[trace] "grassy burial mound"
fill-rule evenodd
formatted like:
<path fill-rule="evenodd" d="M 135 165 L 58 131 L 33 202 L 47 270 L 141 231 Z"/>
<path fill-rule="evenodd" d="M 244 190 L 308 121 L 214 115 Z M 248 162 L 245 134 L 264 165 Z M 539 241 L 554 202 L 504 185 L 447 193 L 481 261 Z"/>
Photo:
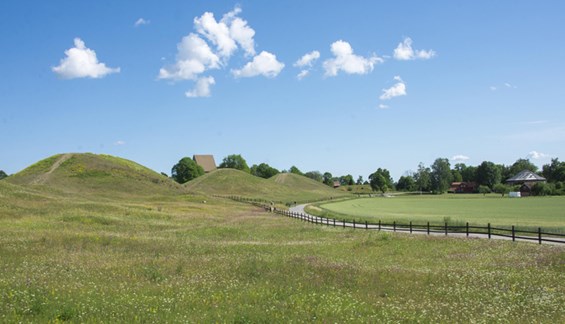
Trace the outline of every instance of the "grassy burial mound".
<path fill-rule="evenodd" d="M 219 169 L 191 181 L 186 184 L 186 188 L 191 192 L 208 195 L 220 195 L 224 196 L 233 195 L 249 198 L 254 198 L 286 202 L 299 201 L 308 201 L 348 195 L 337 191 L 322 184 L 302 176 L 291 174 L 279 174 L 270 179 L 263 179 L 235 169 Z"/>
<path fill-rule="evenodd" d="M 116 197 L 116 195 L 125 197 L 183 193 L 184 188 L 166 177 L 132 161 L 107 155 L 85 154 L 59 154 L 40 161 L 5 180 L 11 183 L 24 186 L 31 186 L 35 188 L 69 194 L 90 195 Z"/>

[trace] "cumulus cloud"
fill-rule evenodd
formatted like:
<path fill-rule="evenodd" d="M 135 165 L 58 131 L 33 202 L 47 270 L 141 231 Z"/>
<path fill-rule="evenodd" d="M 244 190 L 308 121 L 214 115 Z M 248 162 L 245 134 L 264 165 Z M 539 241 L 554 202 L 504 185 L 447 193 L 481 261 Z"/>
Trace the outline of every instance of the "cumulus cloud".
<path fill-rule="evenodd" d="M 395 75 L 394 80 L 398 82 L 391 87 L 387 89 L 382 89 L 383 93 L 379 98 L 379 99 L 384 100 L 389 100 L 395 97 L 407 95 L 406 90 L 406 86 L 404 82 L 400 77 L 401 76 L 396 76 Z"/>
<path fill-rule="evenodd" d="M 150 21 L 143 18 L 139 18 L 134 24 L 135 27 L 140 27 L 138 26 L 146 25 L 150 23 Z"/>
<path fill-rule="evenodd" d="M 527 157 L 533 159 L 537 159 L 535 160 L 542 159 L 547 157 L 549 156 L 545 154 L 540 152 L 534 151 L 532 151 L 528 153 Z"/>
<path fill-rule="evenodd" d="M 97 56 L 95 51 L 86 47 L 84 42 L 79 38 L 74 38 L 74 47 L 65 51 L 66 58 L 61 59 L 59 66 L 52 67 L 52 71 L 64 79 L 83 78 L 101 78 L 112 73 L 119 73 L 121 68 L 109 68 L 103 63 L 98 62 Z"/>
<path fill-rule="evenodd" d="M 340 70 L 349 74 L 366 74 L 372 71 L 375 64 L 384 62 L 383 59 L 375 55 L 368 58 L 360 56 L 354 54 L 351 46 L 349 43 L 342 40 L 338 40 L 331 45 L 331 51 L 335 57 L 324 61 L 323 66 L 324 67 L 326 76 L 336 76 Z"/>
<path fill-rule="evenodd" d="M 466 161 L 470 159 L 470 157 L 463 155 L 456 155 L 452 157 L 451 160 L 456 161 Z"/>
<path fill-rule="evenodd" d="M 262 75 L 266 77 L 274 77 L 278 75 L 285 65 L 277 60 L 276 56 L 274 54 L 264 51 L 262 51 L 259 55 L 255 56 L 252 61 L 247 63 L 242 69 L 236 70 L 232 70 L 233 75 L 237 78 L 244 77 L 252 77 Z"/>
<path fill-rule="evenodd" d="M 211 91 L 210 87 L 215 84 L 215 80 L 213 77 L 209 76 L 207 77 L 203 77 L 198 79 L 195 86 L 192 90 L 185 93 L 186 96 L 191 98 L 202 97 L 208 97 L 211 95 Z"/>
<path fill-rule="evenodd" d="M 390 108 L 389 106 L 381 103 L 381 104 L 378 105 L 378 108 L 381 109 L 386 109 Z"/>
<path fill-rule="evenodd" d="M 187 36 L 185 36 L 177 46 L 176 63 L 172 66 L 161 68 L 158 77 L 160 79 L 185 80 L 189 79 L 193 80 L 197 78 L 199 74 L 203 73 L 208 69 L 215 69 L 220 67 L 220 58 L 215 54 L 204 40 L 195 34 L 192 33 Z"/>
<path fill-rule="evenodd" d="M 305 77 L 309 75 L 309 70 L 301 70 L 299 74 L 297 75 L 297 79 L 300 80 L 301 80 Z"/>
<path fill-rule="evenodd" d="M 396 60 L 401 60 L 430 59 L 436 56 L 436 52 L 432 50 L 414 50 L 412 47 L 412 38 L 406 37 L 403 42 L 399 43 L 395 50 L 393 55 Z"/>
<path fill-rule="evenodd" d="M 311 67 L 316 60 L 320 57 L 320 52 L 316 50 L 313 51 L 304 55 L 298 60 L 293 64 L 295 65 L 293 66 L 302 68 L 303 67 Z"/>

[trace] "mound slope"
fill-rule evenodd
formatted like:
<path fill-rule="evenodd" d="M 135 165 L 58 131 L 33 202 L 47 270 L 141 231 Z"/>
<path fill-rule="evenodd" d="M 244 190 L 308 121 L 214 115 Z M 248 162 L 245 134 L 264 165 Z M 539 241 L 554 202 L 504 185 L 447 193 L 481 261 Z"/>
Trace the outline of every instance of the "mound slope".
<path fill-rule="evenodd" d="M 183 188 L 175 182 L 156 172 L 129 160 L 107 155 L 99 155 L 88 153 L 70 153 L 55 155 L 36 163 L 16 174 L 9 177 L 5 180 L 16 185 L 28 186 L 71 194 L 109 196 L 113 197 L 117 195 L 127 196 L 138 195 L 171 194 L 176 194 L 184 192 Z"/>
<path fill-rule="evenodd" d="M 280 174 L 269 179 L 265 179 L 234 169 L 219 169 L 188 182 L 185 186 L 190 192 L 209 195 L 235 195 L 245 197 L 287 202 L 298 201 L 310 201 L 348 195 L 346 193 L 335 190 L 315 181 L 305 177 L 293 174 Z"/>

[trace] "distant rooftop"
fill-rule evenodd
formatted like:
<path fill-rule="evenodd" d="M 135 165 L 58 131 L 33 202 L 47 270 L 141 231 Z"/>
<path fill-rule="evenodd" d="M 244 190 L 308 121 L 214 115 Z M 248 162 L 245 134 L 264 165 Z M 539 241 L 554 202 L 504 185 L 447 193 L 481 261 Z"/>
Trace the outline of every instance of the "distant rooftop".
<path fill-rule="evenodd" d="M 514 183 L 533 182 L 539 182 L 546 181 L 546 179 L 528 170 L 523 170 L 513 177 L 510 178 L 505 181 L 508 183 Z"/>
<path fill-rule="evenodd" d="M 193 155 L 193 160 L 199 165 L 203 168 L 206 173 L 216 170 L 216 164 L 213 155 Z"/>

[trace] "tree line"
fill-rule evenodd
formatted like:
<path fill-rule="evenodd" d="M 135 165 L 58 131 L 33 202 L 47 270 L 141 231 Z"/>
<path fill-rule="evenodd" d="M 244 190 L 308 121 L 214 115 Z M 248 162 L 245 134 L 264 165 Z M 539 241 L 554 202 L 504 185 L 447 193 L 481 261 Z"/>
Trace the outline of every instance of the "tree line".
<path fill-rule="evenodd" d="M 407 172 L 395 182 L 387 169 L 379 168 L 368 176 L 368 180 L 364 180 L 361 174 L 355 181 L 351 174 L 340 176 L 334 176 L 329 172 L 312 171 L 304 172 L 294 165 L 287 170 L 279 170 L 266 163 L 254 164 L 250 167 L 242 156 L 238 154 L 232 154 L 223 158 L 218 168 L 231 168 L 240 170 L 262 178 L 269 178 L 280 173 L 291 173 L 301 175 L 333 187 L 337 184 L 342 186 L 369 185 L 375 191 L 385 192 L 394 190 L 412 192 L 416 191 L 440 194 L 447 192 L 453 182 L 464 182 L 476 184 L 476 192 L 484 194 L 494 192 L 504 194 L 518 189 L 505 184 L 505 181 L 523 170 L 528 170 L 547 178 L 547 183 L 536 183 L 532 189 L 533 195 L 565 195 L 565 162 L 561 162 L 556 158 L 551 160 L 551 163 L 544 165 L 541 170 L 527 159 L 519 159 L 511 165 L 498 164 L 488 161 L 484 161 L 478 166 L 467 165 L 463 163 L 458 163 L 452 166 L 447 158 L 437 158 L 432 165 L 419 164 L 416 171 Z M 204 174 L 204 170 L 191 158 L 185 157 L 172 167 L 171 177 L 177 182 L 184 183 Z"/>

